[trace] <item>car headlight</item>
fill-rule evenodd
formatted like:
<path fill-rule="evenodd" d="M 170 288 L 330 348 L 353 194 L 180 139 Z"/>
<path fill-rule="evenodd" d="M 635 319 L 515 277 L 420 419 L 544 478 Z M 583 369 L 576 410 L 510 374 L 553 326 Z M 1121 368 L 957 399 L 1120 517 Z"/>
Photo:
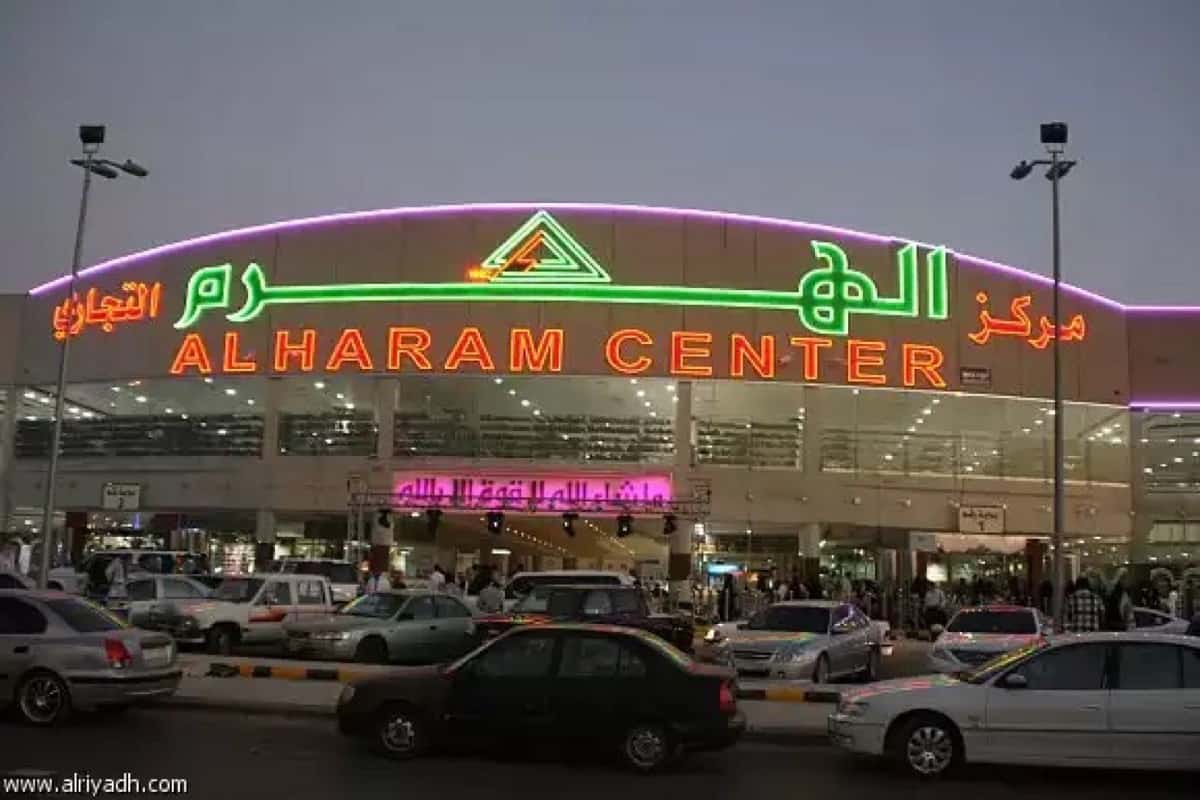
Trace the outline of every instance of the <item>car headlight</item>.
<path fill-rule="evenodd" d="M 777 653 L 774 660 L 795 663 L 805 662 L 814 660 L 819 652 L 815 648 L 811 648 L 801 645 Z"/>
<path fill-rule="evenodd" d="M 350 638 L 350 633 L 343 631 L 326 631 L 324 632 L 315 632 L 309 637 L 314 640 L 333 641 L 340 641 Z"/>
<path fill-rule="evenodd" d="M 346 684 L 339 695 L 338 704 L 343 705 L 347 704 L 352 700 L 357 690 L 353 684 Z"/>
<path fill-rule="evenodd" d="M 705 642 L 714 643 L 719 641 L 724 638 L 718 628 L 712 626 L 706 633 L 703 639 Z"/>
<path fill-rule="evenodd" d="M 840 715 L 851 717 L 860 717 L 865 716 L 870 704 L 861 700 L 852 700 L 841 700 L 838 705 L 837 710 Z"/>

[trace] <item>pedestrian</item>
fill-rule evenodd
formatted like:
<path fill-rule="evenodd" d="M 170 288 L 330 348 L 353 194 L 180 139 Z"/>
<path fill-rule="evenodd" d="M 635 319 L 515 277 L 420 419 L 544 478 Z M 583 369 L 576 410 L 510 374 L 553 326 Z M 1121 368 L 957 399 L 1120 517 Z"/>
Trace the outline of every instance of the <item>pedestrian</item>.
<path fill-rule="evenodd" d="M 431 591 L 436 593 L 442 591 L 446 582 L 446 576 L 440 565 L 435 563 L 433 570 L 430 576 L 430 585 Z"/>
<path fill-rule="evenodd" d="M 785 601 L 788 598 L 789 586 L 786 582 L 781 580 L 777 584 L 775 590 L 775 597 L 776 601 L 781 602 Z"/>
<path fill-rule="evenodd" d="M 1081 576 L 1075 581 L 1075 589 L 1065 603 L 1064 614 L 1064 630 L 1073 633 L 1101 631 L 1105 612 L 1104 603 L 1090 588 L 1088 578 Z"/>
<path fill-rule="evenodd" d="M 718 594 L 718 611 L 719 617 L 722 622 L 727 622 L 733 620 L 734 608 L 734 596 L 735 592 L 733 576 L 730 574 L 725 574 L 723 581 L 722 586 Z"/>
<path fill-rule="evenodd" d="M 478 593 L 478 601 L 477 606 L 479 611 L 483 613 L 500 613 L 503 609 L 504 594 L 498 583 L 494 580 L 490 580 Z"/>
<path fill-rule="evenodd" d="M 946 595 L 936 582 L 930 582 L 924 597 L 924 620 L 926 628 L 930 629 L 935 625 L 945 625 L 946 621 Z"/>
<path fill-rule="evenodd" d="M 1113 584 L 1105 600 L 1105 630 L 1116 631 L 1134 630 L 1137 626 L 1133 610 L 1133 604 L 1125 585 L 1126 573 L 1123 569 L 1118 572 Z"/>
<path fill-rule="evenodd" d="M 364 586 L 364 594 L 372 594 L 389 591 L 392 587 L 386 571 L 377 567 L 373 567 Z"/>
<path fill-rule="evenodd" d="M 124 560 L 119 556 L 113 556 L 105 570 L 105 576 L 108 584 L 107 599 L 126 599 L 128 595 L 126 589 L 126 572 Z"/>

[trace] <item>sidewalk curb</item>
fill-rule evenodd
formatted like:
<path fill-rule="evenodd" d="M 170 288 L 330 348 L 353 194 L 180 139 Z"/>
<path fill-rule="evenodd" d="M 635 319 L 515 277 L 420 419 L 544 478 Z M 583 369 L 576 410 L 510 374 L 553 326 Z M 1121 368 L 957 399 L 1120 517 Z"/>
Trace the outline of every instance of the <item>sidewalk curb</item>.
<path fill-rule="evenodd" d="M 837 704 L 840 700 L 840 692 L 835 690 L 828 691 L 800 689 L 788 687 L 766 687 L 768 688 L 739 689 L 736 696 L 740 700 L 751 700 L 777 702 Z"/>
<path fill-rule="evenodd" d="M 156 707 L 177 709 L 183 711 L 202 711 L 329 721 L 336 722 L 336 712 L 327 706 L 257 701 L 220 701 L 204 698 L 174 696 L 156 703 Z M 784 745 L 824 745 L 830 743 L 825 729 L 809 728 L 790 729 L 773 727 L 768 729 L 747 728 L 741 740 Z"/>

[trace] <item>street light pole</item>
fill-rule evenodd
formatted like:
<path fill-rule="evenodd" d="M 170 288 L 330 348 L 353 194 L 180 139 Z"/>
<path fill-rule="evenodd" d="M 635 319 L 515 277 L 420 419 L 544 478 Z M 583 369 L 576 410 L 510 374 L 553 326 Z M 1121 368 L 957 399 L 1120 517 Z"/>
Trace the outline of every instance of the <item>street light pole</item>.
<path fill-rule="evenodd" d="M 120 163 L 96 157 L 105 138 L 105 127 L 101 125 L 81 125 L 79 130 L 83 159 L 72 159 L 71 163 L 82 168 L 84 174 L 70 278 L 66 294 L 66 305 L 74 303 L 76 285 L 81 261 L 91 183 L 93 174 L 109 179 L 116 179 L 121 172 L 140 178 L 145 178 L 149 171 L 131 159 Z M 53 532 L 56 486 L 65 398 L 65 387 L 69 356 L 70 332 L 65 332 L 59 347 L 59 358 L 50 449 L 44 496 L 42 524 L 42 547 L 38 577 L 38 588 L 47 589 L 54 538 Z"/>
<path fill-rule="evenodd" d="M 1052 191 L 1052 230 L 1053 294 L 1052 311 L 1055 334 L 1053 338 L 1054 424 L 1054 470 L 1053 501 L 1054 589 L 1052 613 L 1060 630 L 1064 621 L 1062 616 L 1065 593 L 1065 559 L 1063 535 L 1064 521 L 1064 420 L 1061 373 L 1060 320 L 1061 266 L 1060 235 L 1059 172 L 1058 149 L 1051 149 L 1050 172 Z"/>
<path fill-rule="evenodd" d="M 1055 335 L 1052 339 L 1053 376 L 1054 454 L 1052 525 L 1053 568 L 1054 572 L 1052 614 L 1058 629 L 1062 630 L 1066 578 L 1064 538 L 1064 424 L 1060 338 L 1061 263 L 1059 183 L 1078 162 L 1061 158 L 1068 136 L 1068 129 L 1065 123 L 1053 122 L 1041 125 L 1041 140 L 1050 157 L 1046 159 L 1019 162 L 1010 173 L 1011 179 L 1021 180 L 1030 174 L 1034 166 L 1047 166 L 1046 178 L 1051 182 L 1052 203 L 1053 321 Z"/>
<path fill-rule="evenodd" d="M 55 394 L 55 407 L 52 425 L 51 445 L 44 496 L 42 526 L 42 546 L 38 584 L 39 588 L 46 589 L 49 577 L 51 552 L 54 542 L 53 527 L 56 483 L 64 408 L 65 383 L 68 365 L 70 337 L 69 333 L 60 340 L 58 370 Z M 72 262 L 71 276 L 66 293 L 68 300 L 74 296 L 79 267 L 80 267 L 94 156 L 99 144 L 90 145 L 84 144 L 83 182 Z"/>

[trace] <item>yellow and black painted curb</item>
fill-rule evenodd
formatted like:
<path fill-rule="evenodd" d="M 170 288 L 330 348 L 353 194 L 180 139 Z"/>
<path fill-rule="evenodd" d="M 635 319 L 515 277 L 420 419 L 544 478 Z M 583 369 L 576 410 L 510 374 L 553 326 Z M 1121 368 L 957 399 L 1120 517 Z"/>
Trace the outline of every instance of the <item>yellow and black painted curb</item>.
<path fill-rule="evenodd" d="M 332 667 L 328 668 L 254 664 L 250 662 L 209 662 L 204 677 L 228 678 L 232 677 L 341 682 L 346 683 L 361 679 L 386 675 L 386 671 L 370 671 Z M 737 699 L 746 700 L 799 703 L 838 703 L 840 696 L 839 692 L 831 690 L 817 690 L 789 687 L 769 687 L 765 688 L 738 688 Z"/>

